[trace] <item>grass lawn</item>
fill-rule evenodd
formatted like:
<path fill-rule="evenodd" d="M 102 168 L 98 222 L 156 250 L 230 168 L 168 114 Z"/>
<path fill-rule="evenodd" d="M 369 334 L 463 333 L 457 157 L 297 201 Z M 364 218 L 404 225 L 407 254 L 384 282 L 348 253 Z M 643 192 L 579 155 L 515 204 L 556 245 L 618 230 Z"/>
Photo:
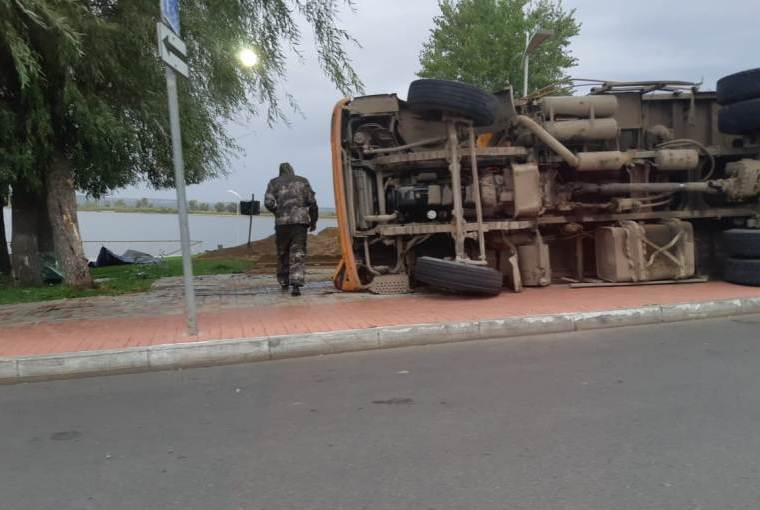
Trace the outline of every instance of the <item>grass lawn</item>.
<path fill-rule="evenodd" d="M 158 264 L 112 266 L 100 268 L 91 268 L 93 279 L 108 278 L 109 280 L 96 285 L 96 288 L 82 290 L 63 285 L 46 285 L 38 287 L 24 288 L 13 287 L 7 280 L 0 280 L 0 305 L 8 304 L 103 295 L 115 295 L 134 292 L 143 292 L 149 289 L 152 283 L 160 277 L 182 276 L 182 257 L 168 257 Z M 253 261 L 237 259 L 205 260 L 194 257 L 193 262 L 193 271 L 195 275 L 204 275 L 242 273 L 253 267 Z"/>

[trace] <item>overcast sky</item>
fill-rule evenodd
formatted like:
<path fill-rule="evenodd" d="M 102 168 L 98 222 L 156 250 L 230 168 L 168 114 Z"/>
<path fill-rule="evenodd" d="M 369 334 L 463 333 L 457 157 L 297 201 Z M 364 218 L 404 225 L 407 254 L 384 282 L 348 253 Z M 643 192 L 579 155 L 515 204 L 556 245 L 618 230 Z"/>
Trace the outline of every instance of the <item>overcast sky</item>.
<path fill-rule="evenodd" d="M 760 0 L 638 0 L 564 0 L 567 9 L 576 9 L 576 18 L 582 25 L 580 35 L 572 40 L 571 50 L 580 63 L 569 72 L 573 77 L 615 80 L 668 79 L 674 80 L 704 81 L 703 90 L 714 90 L 716 80 L 726 74 L 760 66 L 757 23 L 760 18 Z M 321 73 L 314 54 L 308 50 L 312 39 L 304 38 L 304 63 L 293 58 L 285 87 L 298 101 L 306 118 L 291 114 L 291 127 L 280 125 L 270 130 L 264 121 L 255 119 L 230 126 L 230 133 L 245 150 L 233 160 L 226 177 L 189 187 L 188 197 L 210 202 L 235 200 L 227 190 L 232 189 L 245 196 L 254 193 L 260 198 L 281 161 L 291 161 L 297 172 L 311 180 L 321 206 L 333 206 L 329 143 L 329 125 L 332 108 L 341 95 Z M 420 50 L 438 13 L 437 0 L 356 0 L 356 13 L 344 13 L 339 22 L 361 42 L 362 48 L 351 48 L 351 55 L 368 93 L 396 92 L 405 97 L 408 83 L 416 78 Z M 174 190 L 154 190 L 140 186 L 123 189 L 118 195 L 128 197 L 174 198 Z"/>

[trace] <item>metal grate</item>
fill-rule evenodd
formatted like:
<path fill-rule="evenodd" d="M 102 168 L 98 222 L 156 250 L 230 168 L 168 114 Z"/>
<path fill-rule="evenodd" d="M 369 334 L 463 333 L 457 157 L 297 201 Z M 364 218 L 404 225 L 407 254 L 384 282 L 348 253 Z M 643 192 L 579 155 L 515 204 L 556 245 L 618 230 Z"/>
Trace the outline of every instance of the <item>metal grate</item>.
<path fill-rule="evenodd" d="M 408 275 L 404 273 L 400 274 L 376 276 L 368 287 L 370 292 L 377 294 L 391 295 L 394 294 L 405 294 L 411 292 L 410 284 Z"/>

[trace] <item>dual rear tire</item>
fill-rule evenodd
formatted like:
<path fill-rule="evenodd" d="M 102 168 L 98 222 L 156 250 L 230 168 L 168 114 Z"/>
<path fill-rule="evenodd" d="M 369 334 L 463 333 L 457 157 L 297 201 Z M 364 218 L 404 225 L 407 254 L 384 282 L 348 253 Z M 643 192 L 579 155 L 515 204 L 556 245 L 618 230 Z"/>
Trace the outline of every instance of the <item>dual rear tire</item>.
<path fill-rule="evenodd" d="M 717 84 L 717 101 L 722 107 L 718 115 L 719 130 L 727 134 L 744 135 L 760 131 L 760 68 L 743 71 L 721 78 Z"/>
<path fill-rule="evenodd" d="M 724 244 L 728 257 L 725 262 L 724 269 L 724 279 L 729 282 L 743 285 L 760 286 L 760 231 L 748 229 L 733 229 L 724 232 Z"/>

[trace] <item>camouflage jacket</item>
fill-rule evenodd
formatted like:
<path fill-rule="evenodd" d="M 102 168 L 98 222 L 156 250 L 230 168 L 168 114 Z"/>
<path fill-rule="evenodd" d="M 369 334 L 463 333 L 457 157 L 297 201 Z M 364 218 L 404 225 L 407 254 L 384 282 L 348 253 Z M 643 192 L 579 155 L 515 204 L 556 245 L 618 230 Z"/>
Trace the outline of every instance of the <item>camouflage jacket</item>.
<path fill-rule="evenodd" d="M 300 224 L 316 226 L 318 215 L 318 208 L 314 193 L 307 179 L 294 174 L 292 167 L 283 165 L 280 169 L 280 176 L 270 181 L 267 188 L 265 198 L 265 208 L 275 214 L 276 225 Z"/>

